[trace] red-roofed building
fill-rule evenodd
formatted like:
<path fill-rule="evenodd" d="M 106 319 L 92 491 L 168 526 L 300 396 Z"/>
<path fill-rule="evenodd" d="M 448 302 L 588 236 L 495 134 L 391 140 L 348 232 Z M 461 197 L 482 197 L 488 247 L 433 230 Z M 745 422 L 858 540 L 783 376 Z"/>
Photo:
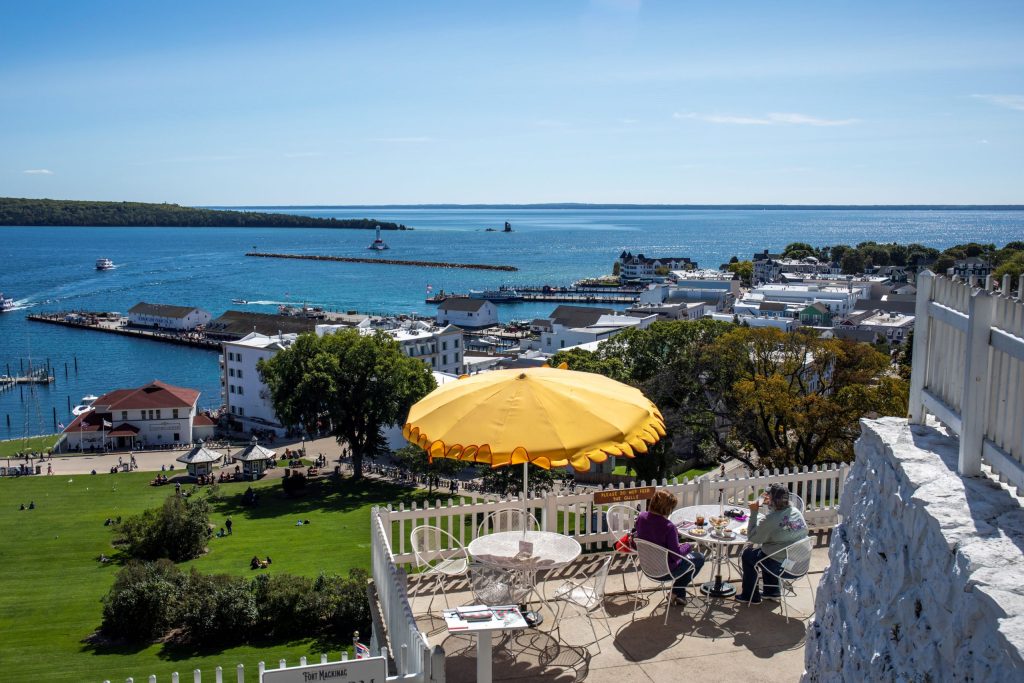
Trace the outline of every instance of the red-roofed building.
<path fill-rule="evenodd" d="M 109 392 L 98 398 L 92 405 L 92 409 L 76 417 L 64 430 L 65 440 L 68 450 L 112 448 L 116 449 L 191 443 L 196 439 L 212 437 L 213 425 L 209 418 L 195 414 L 200 391 L 178 387 L 155 380 L 149 384 L 133 389 L 120 389 Z"/>

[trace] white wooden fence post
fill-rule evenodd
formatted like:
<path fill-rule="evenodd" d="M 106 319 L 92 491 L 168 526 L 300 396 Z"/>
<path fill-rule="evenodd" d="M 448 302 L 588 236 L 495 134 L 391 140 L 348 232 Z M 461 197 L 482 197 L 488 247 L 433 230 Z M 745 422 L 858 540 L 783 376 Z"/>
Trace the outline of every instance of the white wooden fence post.
<path fill-rule="evenodd" d="M 201 678 L 201 670 L 199 669 L 194 669 L 193 672 L 193 679 L 194 683 L 202 683 Z"/>
<path fill-rule="evenodd" d="M 244 683 L 245 674 L 244 673 L 244 664 L 238 664 L 236 669 L 237 673 L 237 683 Z"/>
<path fill-rule="evenodd" d="M 918 275 L 915 314 L 913 349 L 912 374 L 909 395 L 909 423 L 914 424 L 925 424 L 925 412 L 923 398 L 927 368 L 928 350 L 928 340 L 930 323 L 929 314 L 932 286 L 935 276 L 932 272 L 927 270 Z"/>
<path fill-rule="evenodd" d="M 157 683 L 157 678 L 155 674 L 149 676 L 149 683 Z"/>
<path fill-rule="evenodd" d="M 328 663 L 328 656 L 326 653 L 322 653 L 320 659 L 320 664 L 324 664 Z"/>
<path fill-rule="evenodd" d="M 967 349 L 961 405 L 962 418 L 959 446 L 959 458 L 958 471 L 965 476 L 977 476 L 981 474 L 982 453 L 986 424 L 991 328 L 993 320 L 996 299 L 984 290 L 972 292 L 968 308 L 969 321 L 966 342 Z"/>
<path fill-rule="evenodd" d="M 179 673 L 174 671 L 171 675 L 171 683 L 179 683 Z"/>
<path fill-rule="evenodd" d="M 258 680 L 261 680 L 264 672 L 265 672 L 266 666 L 264 661 L 258 661 Z"/>
<path fill-rule="evenodd" d="M 223 683 L 223 671 L 221 666 L 217 666 L 215 670 L 215 683 Z"/>

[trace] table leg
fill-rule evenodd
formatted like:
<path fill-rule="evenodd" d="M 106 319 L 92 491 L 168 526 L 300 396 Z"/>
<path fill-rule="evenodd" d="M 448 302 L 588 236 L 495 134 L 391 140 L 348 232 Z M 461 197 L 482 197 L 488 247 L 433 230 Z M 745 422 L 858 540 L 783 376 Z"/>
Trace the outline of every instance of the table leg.
<path fill-rule="evenodd" d="M 492 683 L 492 634 L 490 630 L 477 631 L 477 679 L 478 683 Z"/>
<path fill-rule="evenodd" d="M 723 581 L 721 573 L 722 555 L 723 543 L 715 543 L 716 551 L 714 563 L 715 573 L 715 580 L 704 583 L 701 587 L 701 591 L 707 595 L 713 597 L 728 597 L 734 595 L 736 591 L 735 587 L 730 583 Z"/>

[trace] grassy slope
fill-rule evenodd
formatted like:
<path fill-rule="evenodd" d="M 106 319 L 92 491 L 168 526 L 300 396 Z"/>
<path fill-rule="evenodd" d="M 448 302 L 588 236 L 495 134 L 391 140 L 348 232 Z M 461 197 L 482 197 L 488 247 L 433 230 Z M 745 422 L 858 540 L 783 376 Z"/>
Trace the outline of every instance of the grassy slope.
<path fill-rule="evenodd" d="M 45 435 L 47 436 L 32 437 L 27 440 L 23 438 L 0 441 L 0 458 L 12 457 L 17 453 L 22 451 L 45 452 L 47 448 L 52 448 L 59 435 Z"/>
<path fill-rule="evenodd" d="M 295 659 L 326 650 L 337 652 L 341 644 L 301 641 L 207 651 L 161 645 L 142 647 L 95 647 L 83 641 L 100 625 L 102 599 L 112 582 L 118 565 L 101 565 L 96 559 L 102 551 L 111 554 L 111 530 L 102 524 L 107 517 L 127 516 L 159 504 L 174 488 L 147 486 L 151 472 L 111 475 L 24 478 L 0 481 L 0 574 L 4 584 L 0 596 L 0 660 L 4 663 L 0 679 L 90 681 L 144 679 L 151 673 L 166 681 L 172 671 L 186 672 L 196 667 L 208 672 L 218 665 L 229 669 L 242 662 L 252 672 L 259 660 Z M 234 536 L 211 539 L 208 554 L 187 564 L 202 571 L 252 575 L 247 562 L 255 554 L 273 557 L 273 570 L 314 576 L 321 571 L 341 573 L 352 567 L 369 568 L 369 507 L 374 504 L 409 502 L 415 498 L 408 490 L 383 484 L 356 486 L 347 481 L 339 484 L 324 480 L 311 485 L 312 490 L 301 500 L 289 500 L 280 493 L 280 481 L 260 482 L 261 504 L 252 510 L 238 505 L 246 484 L 222 485 L 223 501 L 215 503 L 212 521 L 220 527 L 228 514 L 234 523 Z M 19 511 L 19 503 L 36 502 L 36 510 Z M 310 520 L 311 526 L 294 526 L 299 518 Z"/>

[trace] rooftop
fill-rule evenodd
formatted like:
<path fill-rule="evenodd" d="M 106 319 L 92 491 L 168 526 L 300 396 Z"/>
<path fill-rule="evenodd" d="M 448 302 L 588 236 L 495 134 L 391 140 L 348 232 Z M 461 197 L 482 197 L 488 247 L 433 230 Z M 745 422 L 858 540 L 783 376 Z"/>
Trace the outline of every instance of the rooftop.
<path fill-rule="evenodd" d="M 129 308 L 129 314 L 146 315 L 169 318 L 183 318 L 193 311 L 198 310 L 197 307 L 181 306 L 141 302 Z"/>

